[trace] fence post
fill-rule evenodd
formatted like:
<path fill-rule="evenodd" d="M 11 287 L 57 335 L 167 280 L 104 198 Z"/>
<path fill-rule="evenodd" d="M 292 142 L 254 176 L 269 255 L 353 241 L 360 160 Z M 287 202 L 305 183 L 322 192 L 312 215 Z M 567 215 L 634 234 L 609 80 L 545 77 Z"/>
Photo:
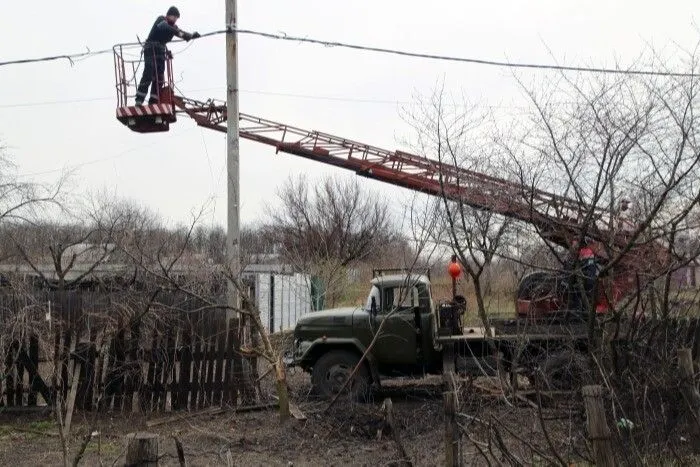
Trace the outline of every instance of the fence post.
<path fill-rule="evenodd" d="M 454 344 L 446 344 L 443 349 L 443 380 L 446 390 L 443 394 L 444 409 L 445 417 L 445 463 L 446 467 L 457 467 L 461 465 L 460 440 L 460 432 L 456 417 L 458 406 L 458 401 L 455 380 Z"/>
<path fill-rule="evenodd" d="M 700 393 L 695 385 L 693 361 L 691 349 L 678 349 L 678 362 L 681 379 L 681 390 L 692 412 L 692 416 L 697 427 L 700 428 Z"/>
<path fill-rule="evenodd" d="M 603 388 L 598 385 L 591 385 L 582 387 L 582 393 L 584 400 L 586 413 L 588 437 L 592 444 L 596 463 L 597 466 L 611 467 L 615 465 L 610 436 L 610 431 L 606 421 L 603 399 Z"/>
<path fill-rule="evenodd" d="M 456 467 L 460 465 L 459 438 L 460 434 L 456 419 L 457 403 L 457 393 L 453 391 L 443 392 L 444 407 L 445 411 L 445 438 L 446 456 L 445 465 L 448 467 Z"/>
<path fill-rule="evenodd" d="M 159 439 L 157 434 L 141 432 L 142 433 L 132 433 L 127 436 L 127 447 L 125 467 L 158 467 L 158 459 Z"/>

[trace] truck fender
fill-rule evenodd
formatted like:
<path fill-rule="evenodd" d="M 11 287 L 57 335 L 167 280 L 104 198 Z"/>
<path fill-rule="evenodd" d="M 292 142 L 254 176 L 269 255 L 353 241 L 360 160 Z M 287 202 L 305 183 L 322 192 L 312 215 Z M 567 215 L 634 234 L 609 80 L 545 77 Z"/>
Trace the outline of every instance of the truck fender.
<path fill-rule="evenodd" d="M 352 338 L 332 338 L 316 338 L 311 344 L 297 360 L 299 362 L 314 362 L 323 354 L 329 350 L 341 348 L 351 348 L 357 352 L 360 356 L 365 353 L 366 348 L 358 339 Z M 365 358 L 371 373 L 372 379 L 375 383 L 379 384 L 380 380 L 375 358 L 369 352 Z"/>

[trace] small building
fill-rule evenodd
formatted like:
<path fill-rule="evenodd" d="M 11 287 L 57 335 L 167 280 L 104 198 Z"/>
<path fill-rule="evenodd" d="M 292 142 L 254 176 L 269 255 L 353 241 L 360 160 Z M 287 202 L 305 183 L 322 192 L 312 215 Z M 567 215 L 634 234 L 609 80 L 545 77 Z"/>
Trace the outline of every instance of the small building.
<path fill-rule="evenodd" d="M 274 255 L 259 255 L 254 258 L 255 263 L 246 265 L 241 276 L 250 290 L 251 298 L 261 314 L 261 320 L 267 332 L 272 333 L 293 329 L 298 319 L 312 310 L 311 277 L 307 274 L 295 272 L 291 266 L 279 263 Z M 64 252 L 66 265 L 73 258 L 70 269 L 64 274 L 64 279 L 69 282 L 78 280 L 82 282 L 109 277 L 124 277 L 133 275 L 135 266 L 114 253 L 116 248 L 112 245 L 105 247 L 87 244 L 73 245 Z M 6 274 L 19 275 L 27 279 L 35 280 L 39 285 L 42 276 L 48 281 L 55 282 L 58 278 L 52 258 L 44 257 L 39 259 L 32 265 L 22 262 L 0 264 L 0 280 Z M 201 277 L 202 266 L 210 271 L 218 267 L 201 254 L 189 253 L 178 259 L 177 265 L 169 272 L 180 277 L 186 277 L 191 274 Z"/>
<path fill-rule="evenodd" d="M 251 286 L 256 306 L 260 312 L 263 325 L 269 333 L 274 333 L 293 329 L 300 318 L 312 310 L 311 289 L 311 276 L 294 272 L 290 266 L 282 264 L 272 264 L 266 265 L 254 264 L 247 266 L 244 270 L 243 276 Z"/>

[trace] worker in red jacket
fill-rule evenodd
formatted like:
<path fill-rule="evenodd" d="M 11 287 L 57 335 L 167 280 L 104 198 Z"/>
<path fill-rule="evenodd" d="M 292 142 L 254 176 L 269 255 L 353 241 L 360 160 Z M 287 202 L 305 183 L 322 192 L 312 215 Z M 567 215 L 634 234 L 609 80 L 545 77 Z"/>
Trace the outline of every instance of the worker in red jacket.
<path fill-rule="evenodd" d="M 175 24 L 180 16 L 179 10 L 173 6 L 168 9 L 165 16 L 159 16 L 153 24 L 148 36 L 143 46 L 144 66 L 143 74 L 137 89 L 135 101 L 136 105 L 142 105 L 148 92 L 149 86 L 151 87 L 151 93 L 148 104 L 159 104 L 159 91 L 164 83 L 165 59 L 168 52 L 166 45 L 176 36 L 188 41 L 200 37 L 198 32 L 190 33 L 182 30 Z"/>
<path fill-rule="evenodd" d="M 573 311 L 585 314 L 590 309 L 595 306 L 596 296 L 595 292 L 599 269 L 598 268 L 598 260 L 592 248 L 592 240 L 586 236 L 579 246 L 579 240 L 575 240 L 572 244 L 573 250 L 573 257 L 567 262 L 570 269 L 569 282 L 569 296 L 570 300 L 569 307 Z"/>

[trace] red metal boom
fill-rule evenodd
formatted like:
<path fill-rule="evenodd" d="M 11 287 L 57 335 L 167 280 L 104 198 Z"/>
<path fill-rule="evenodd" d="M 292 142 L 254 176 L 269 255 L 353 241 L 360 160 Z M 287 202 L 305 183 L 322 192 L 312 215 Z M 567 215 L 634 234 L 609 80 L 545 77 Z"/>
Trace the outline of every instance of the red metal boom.
<path fill-rule="evenodd" d="M 475 208 L 490 211 L 536 225 L 548 239 L 565 247 L 569 246 L 572 238 L 580 232 L 590 208 L 577 201 L 503 179 L 464 169 L 401 151 L 390 151 L 359 142 L 317 131 L 311 131 L 245 114 L 240 114 L 240 137 L 273 146 L 279 151 L 299 156 L 354 171 L 359 175 L 429 194 L 465 203 Z M 174 105 L 195 120 L 198 125 L 226 133 L 226 106 L 212 100 L 201 102 L 175 95 Z M 595 218 L 587 221 L 591 235 L 600 234 L 609 226 L 609 214 L 600 208 L 594 212 Z M 598 231 L 591 230 L 595 223 Z"/>
<path fill-rule="evenodd" d="M 240 114 L 239 137 L 275 147 L 279 151 L 299 156 L 354 171 L 359 175 L 435 196 L 440 196 L 467 204 L 475 208 L 493 212 L 533 224 L 539 229 L 541 236 L 567 249 L 584 228 L 593 238 L 597 236 L 608 245 L 611 239 L 614 248 L 625 252 L 612 280 L 612 292 L 614 300 L 636 288 L 636 273 L 644 280 L 644 276 L 657 274 L 666 263 L 668 256 L 663 246 L 657 242 L 638 244 L 629 249 L 629 241 L 635 225 L 611 217 L 609 213 L 600 209 L 594 210 L 594 218 L 587 220 L 585 216 L 590 214 L 590 207 L 576 201 L 517 183 L 442 163 L 428 158 L 399 151 L 391 151 L 318 131 L 311 131 L 245 114 Z M 173 102 L 176 107 L 191 117 L 198 125 L 226 133 L 226 105 L 209 99 L 206 103 L 174 95 Z M 610 253 L 605 251 L 602 243 L 594 242 L 594 250 L 603 257 Z"/>
<path fill-rule="evenodd" d="M 580 202 L 518 183 L 468 170 L 420 156 L 400 151 L 391 151 L 318 131 L 311 131 L 245 114 L 240 114 L 239 137 L 276 147 L 276 150 L 354 171 L 359 175 L 424 193 L 464 203 L 478 209 L 489 211 L 530 223 L 537 227 L 544 238 L 567 248 L 582 230 L 604 242 L 593 242 L 597 255 L 608 256 L 602 245 L 609 245 L 623 253 L 615 274 L 611 276 L 609 295 L 600 291 L 598 309 L 602 313 L 607 309 L 609 300 L 615 301 L 635 289 L 637 277 L 646 283 L 645 275 L 655 277 L 667 263 L 669 258 L 665 248 L 657 241 L 630 246 L 630 237 L 634 231 L 635 226 L 601 209 L 593 209 Z M 174 95 L 173 104 L 201 126 L 226 133 L 226 105 L 210 99 L 207 103 Z M 528 313 L 530 309 L 529 301 L 518 300 L 518 313 Z"/>

